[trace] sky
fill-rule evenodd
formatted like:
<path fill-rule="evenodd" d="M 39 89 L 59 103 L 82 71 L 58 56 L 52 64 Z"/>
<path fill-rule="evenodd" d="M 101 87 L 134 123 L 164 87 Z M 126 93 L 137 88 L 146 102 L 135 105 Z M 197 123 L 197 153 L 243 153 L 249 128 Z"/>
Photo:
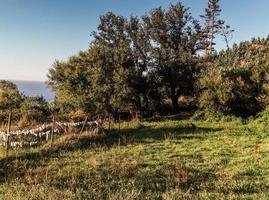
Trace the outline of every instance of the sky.
<path fill-rule="evenodd" d="M 166 8 L 172 3 L 176 3 L 176 0 L 72 0 L 0 0 L 0 79 L 25 80 L 45 81 L 48 70 L 56 60 L 66 60 L 68 57 L 88 48 L 91 41 L 91 32 L 95 30 L 99 22 L 99 16 L 109 11 L 125 16 L 136 15 L 141 16 L 148 12 L 153 8 L 160 6 Z M 269 0 L 220 0 L 222 11 L 222 17 L 235 31 L 232 43 L 237 43 L 244 40 L 249 40 L 253 37 L 266 37 L 269 33 Z M 197 18 L 204 13 L 204 10 L 207 5 L 207 0 L 183 0 L 181 1 L 185 6 L 190 8 L 190 12 Z M 222 39 L 218 39 L 217 44 L 217 49 L 223 49 L 225 45 Z"/>

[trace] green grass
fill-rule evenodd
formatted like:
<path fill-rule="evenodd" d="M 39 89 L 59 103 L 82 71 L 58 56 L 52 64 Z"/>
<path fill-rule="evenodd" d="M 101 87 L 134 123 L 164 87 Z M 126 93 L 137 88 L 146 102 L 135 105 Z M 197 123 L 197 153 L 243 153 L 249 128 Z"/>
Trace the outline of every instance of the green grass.
<path fill-rule="evenodd" d="M 124 126 L 119 136 L 115 129 L 105 137 L 98 137 L 92 138 L 86 135 L 79 139 L 72 137 L 59 138 L 52 149 L 47 146 L 39 148 L 16 152 L 11 152 L 8 158 L 2 157 L 0 161 L 0 199 L 112 199 L 116 200 L 141 199 L 248 199 L 269 199 L 269 138 L 266 132 L 256 132 L 239 122 L 197 122 L 186 119 L 177 120 L 174 116 L 163 120 L 143 122 L 141 126 L 136 125 Z"/>

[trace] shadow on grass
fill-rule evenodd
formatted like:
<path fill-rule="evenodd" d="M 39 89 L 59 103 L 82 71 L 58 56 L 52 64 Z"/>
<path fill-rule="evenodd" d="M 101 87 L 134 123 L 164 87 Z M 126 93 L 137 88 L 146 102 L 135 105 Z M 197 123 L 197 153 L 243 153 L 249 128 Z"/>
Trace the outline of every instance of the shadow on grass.
<path fill-rule="evenodd" d="M 126 129 L 122 131 L 126 134 L 121 134 L 126 137 L 127 143 L 153 143 L 157 141 L 170 140 L 180 140 L 178 141 L 185 140 L 197 139 L 202 140 L 208 138 L 208 134 L 213 134 L 213 133 L 218 131 L 222 131 L 224 129 L 218 128 L 212 128 L 196 127 L 195 125 L 191 124 L 188 126 L 169 127 L 163 128 L 157 128 L 149 126 L 143 127 L 138 130 Z"/>
<path fill-rule="evenodd" d="M 194 113 L 192 112 L 181 112 L 181 113 L 173 115 L 165 116 L 156 116 L 144 119 L 144 121 L 151 122 L 169 121 L 183 120 L 187 120 L 191 118 L 192 117 Z"/>
<path fill-rule="evenodd" d="M 19 177 L 24 177 L 28 169 L 33 169 L 37 167 L 42 165 L 46 160 L 53 158 L 58 158 L 61 156 L 61 152 L 70 152 L 79 150 L 92 149 L 99 147 L 106 148 L 110 148 L 116 145 L 125 145 L 135 143 L 151 143 L 168 139 L 177 140 L 202 139 L 212 132 L 220 130 L 221 129 L 202 128 L 196 127 L 193 125 L 181 127 L 182 126 L 177 127 L 157 128 L 149 126 L 145 126 L 141 126 L 134 128 L 122 129 L 120 133 L 115 130 L 111 130 L 106 136 L 100 137 L 94 137 L 84 136 L 79 139 L 76 137 L 72 137 L 60 138 L 56 141 L 51 149 L 48 144 L 43 147 L 37 152 L 26 152 L 22 153 L 18 156 L 9 156 L 9 157 L 0 159 L 0 183 L 2 183 L 13 180 Z"/>

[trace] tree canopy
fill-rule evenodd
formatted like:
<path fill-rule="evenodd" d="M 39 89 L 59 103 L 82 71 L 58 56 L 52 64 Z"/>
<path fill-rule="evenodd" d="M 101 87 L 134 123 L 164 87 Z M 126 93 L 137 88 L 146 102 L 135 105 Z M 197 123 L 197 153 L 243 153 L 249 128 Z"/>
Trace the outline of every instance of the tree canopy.
<path fill-rule="evenodd" d="M 49 85 L 53 88 L 57 95 L 57 102 L 71 108 L 79 108 L 86 111 L 99 112 L 103 111 L 114 113 L 121 111 L 129 111 L 158 110 L 165 99 L 171 99 L 174 111 L 178 111 L 178 99 L 180 95 L 188 95 L 192 94 L 197 68 L 197 52 L 203 48 L 203 44 L 201 39 L 202 33 L 202 29 L 198 21 L 193 18 L 187 9 L 180 3 L 171 6 L 166 10 L 160 7 L 152 10 L 149 14 L 145 15 L 141 18 L 134 16 L 127 18 L 109 12 L 101 16 L 97 31 L 92 33 L 94 38 L 88 50 L 72 57 L 66 62 L 61 62 L 57 61 L 48 73 Z"/>

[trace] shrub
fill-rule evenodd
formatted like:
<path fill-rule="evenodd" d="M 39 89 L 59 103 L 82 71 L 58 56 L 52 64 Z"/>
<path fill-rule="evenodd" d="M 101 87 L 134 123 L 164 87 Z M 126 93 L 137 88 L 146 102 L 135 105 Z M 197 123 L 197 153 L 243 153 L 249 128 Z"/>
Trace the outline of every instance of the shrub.
<path fill-rule="evenodd" d="M 249 123 L 248 124 L 249 128 L 254 130 L 257 131 L 264 132 L 268 132 L 269 130 L 269 107 L 267 107 L 264 111 L 260 113 L 254 118 L 249 119 Z"/>
<path fill-rule="evenodd" d="M 195 112 L 191 119 L 195 121 L 200 121 L 217 122 L 234 122 L 243 123 L 243 119 L 239 117 L 237 117 L 233 115 L 226 115 L 221 112 L 213 110 L 199 110 Z"/>
<path fill-rule="evenodd" d="M 49 110 L 50 111 L 48 103 L 43 97 L 38 97 L 38 96 L 36 97 L 25 97 L 23 102 L 21 105 L 20 109 L 22 118 L 27 121 L 45 121 L 50 114 Z"/>
<path fill-rule="evenodd" d="M 264 109 L 269 103 L 269 45 L 268 47 L 269 38 L 262 40 L 258 39 L 248 42 L 241 43 L 239 46 L 235 45 L 232 49 L 221 52 L 212 66 L 207 68 L 207 69 L 201 76 L 197 83 L 198 93 L 198 101 L 199 107 L 203 109 L 214 110 L 217 112 L 221 112 L 225 114 L 230 114 L 243 117 L 248 117 L 252 115 L 255 115 Z"/>

